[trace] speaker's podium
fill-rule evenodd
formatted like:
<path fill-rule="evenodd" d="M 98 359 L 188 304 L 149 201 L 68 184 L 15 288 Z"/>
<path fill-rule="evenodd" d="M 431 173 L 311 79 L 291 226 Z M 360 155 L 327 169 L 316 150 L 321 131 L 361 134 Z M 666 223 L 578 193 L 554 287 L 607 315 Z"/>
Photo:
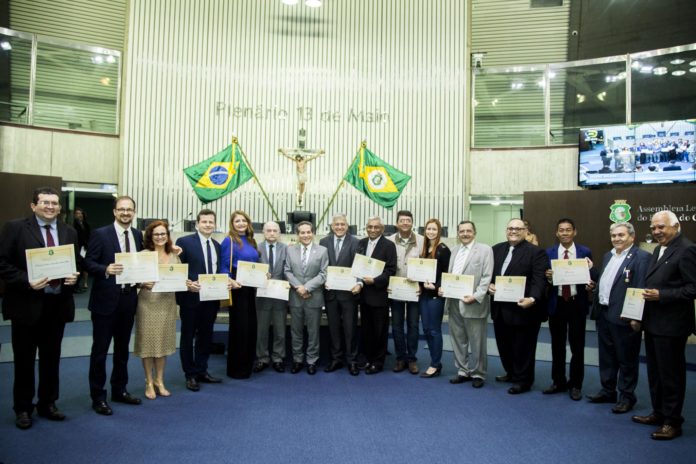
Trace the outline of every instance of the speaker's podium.
<path fill-rule="evenodd" d="M 287 222 L 288 228 L 287 233 L 296 233 L 296 225 L 301 222 L 306 221 L 311 223 L 314 230 L 316 230 L 316 214 L 308 211 L 295 211 L 287 213 Z"/>

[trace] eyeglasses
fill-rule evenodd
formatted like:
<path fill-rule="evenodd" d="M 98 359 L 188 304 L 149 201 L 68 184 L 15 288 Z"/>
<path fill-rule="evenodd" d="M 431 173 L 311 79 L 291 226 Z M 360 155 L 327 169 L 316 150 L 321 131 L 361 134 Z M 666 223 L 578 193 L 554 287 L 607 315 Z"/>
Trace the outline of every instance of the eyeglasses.
<path fill-rule="evenodd" d="M 507 227 L 507 231 L 510 232 L 520 232 L 527 229 L 525 228 L 527 227 Z"/>
<path fill-rule="evenodd" d="M 168 236 L 168 233 L 153 233 L 152 236 L 155 237 L 164 237 Z"/>
<path fill-rule="evenodd" d="M 51 206 L 56 207 L 60 206 L 60 203 L 56 201 L 52 201 L 42 200 L 37 202 L 37 205 L 46 206 Z"/>
<path fill-rule="evenodd" d="M 118 208 L 115 210 L 119 213 L 131 213 L 135 212 L 135 210 L 131 208 Z"/>

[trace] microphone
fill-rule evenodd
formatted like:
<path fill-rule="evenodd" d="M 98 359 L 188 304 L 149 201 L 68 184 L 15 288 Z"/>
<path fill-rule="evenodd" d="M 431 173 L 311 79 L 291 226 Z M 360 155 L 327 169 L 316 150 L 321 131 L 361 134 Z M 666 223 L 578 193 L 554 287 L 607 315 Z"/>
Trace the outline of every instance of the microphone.
<path fill-rule="evenodd" d="M 171 228 L 172 230 L 177 226 L 183 222 L 191 217 L 192 217 L 193 212 L 189 212 L 186 216 L 177 222 L 172 225 Z"/>

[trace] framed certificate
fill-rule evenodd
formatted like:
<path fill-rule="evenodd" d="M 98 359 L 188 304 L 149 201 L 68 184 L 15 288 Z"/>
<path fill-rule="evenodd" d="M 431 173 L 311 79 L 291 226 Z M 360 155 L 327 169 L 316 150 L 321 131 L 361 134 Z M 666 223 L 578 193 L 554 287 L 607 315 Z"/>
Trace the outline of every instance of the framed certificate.
<path fill-rule="evenodd" d="M 350 291 L 357 284 L 357 279 L 351 274 L 352 268 L 336 266 L 327 266 L 327 279 L 325 285 L 326 289 L 331 290 L 337 290 Z"/>
<path fill-rule="evenodd" d="M 165 292 L 187 291 L 186 281 L 188 278 L 188 266 L 187 262 L 182 264 L 159 264 L 159 274 L 160 280 L 155 283 L 151 291 L 156 293 Z"/>
<path fill-rule="evenodd" d="M 442 273 L 441 286 L 443 293 L 443 297 L 462 300 L 464 296 L 469 296 L 473 295 L 474 289 L 474 275 L 463 275 L 447 273 Z"/>
<path fill-rule="evenodd" d="M 289 282 L 282 280 L 272 279 L 268 279 L 266 287 L 258 288 L 256 295 L 259 297 L 271 298 L 285 301 L 289 301 L 289 293 L 290 287 Z"/>
<path fill-rule="evenodd" d="M 116 284 L 133 284 L 147 282 L 155 282 L 159 280 L 159 268 L 158 253 L 155 251 L 144 251 L 135 253 L 115 253 L 115 262 L 124 266 L 124 270 L 121 274 L 116 276 Z"/>
<path fill-rule="evenodd" d="M 260 288 L 265 287 L 268 279 L 267 275 L 269 268 L 268 264 L 253 262 L 243 261 L 239 260 L 237 264 L 237 272 L 235 280 L 243 286 Z"/>
<path fill-rule="evenodd" d="M 627 288 L 623 305 L 621 316 L 623 318 L 640 321 L 642 321 L 644 307 L 645 301 L 643 297 L 643 289 L 635 288 Z"/>
<path fill-rule="evenodd" d="M 588 263 L 586 259 L 557 259 L 551 260 L 551 264 L 553 272 L 553 285 L 558 286 L 562 285 L 587 284 L 591 281 Z"/>
<path fill-rule="evenodd" d="M 415 258 L 409 258 L 407 261 L 407 276 L 410 280 L 420 282 L 427 282 L 434 283 L 436 279 L 437 259 Z"/>
<path fill-rule="evenodd" d="M 389 282 L 390 298 L 396 300 L 418 302 L 418 293 L 419 287 L 418 283 L 407 278 L 402 277 L 390 276 Z"/>
<path fill-rule="evenodd" d="M 522 276 L 497 276 L 495 280 L 495 288 L 494 301 L 503 302 L 512 302 L 517 303 L 520 299 L 524 298 L 525 287 L 526 283 L 526 277 Z"/>
<path fill-rule="evenodd" d="M 29 249 L 25 250 L 27 265 L 28 281 L 34 281 L 46 278 L 50 280 L 70 277 L 77 272 L 75 258 L 75 249 L 73 244 L 59 246 Z"/>
<path fill-rule="evenodd" d="M 385 266 L 385 262 L 377 259 L 369 258 L 364 255 L 356 254 L 351 269 L 352 276 L 361 279 L 365 277 L 370 277 L 374 278 L 378 276 L 382 273 Z"/>
<path fill-rule="evenodd" d="M 229 291 L 227 287 L 228 281 L 228 274 L 199 274 L 200 291 L 199 296 L 201 301 L 225 300 L 229 299 Z"/>

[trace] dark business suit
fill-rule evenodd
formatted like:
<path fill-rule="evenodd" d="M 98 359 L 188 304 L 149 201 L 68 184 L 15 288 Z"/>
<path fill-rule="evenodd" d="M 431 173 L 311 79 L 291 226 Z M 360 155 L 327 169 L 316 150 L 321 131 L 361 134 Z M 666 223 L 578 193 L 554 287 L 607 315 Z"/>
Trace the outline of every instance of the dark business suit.
<path fill-rule="evenodd" d="M 609 398 L 615 398 L 617 387 L 619 391 L 618 401 L 634 405 L 637 400 L 634 392 L 638 381 L 639 369 L 639 356 L 641 341 L 641 333 L 633 330 L 629 322 L 621 319 L 626 290 L 630 288 L 644 288 L 647 270 L 651 255 L 645 251 L 633 246 L 628 251 L 612 282 L 607 305 L 600 304 L 600 287 L 604 273 L 613 255 L 611 251 L 604 255 L 593 296 L 593 316 L 597 321 L 598 350 L 600 378 L 602 389 L 600 394 Z"/>
<path fill-rule="evenodd" d="M 526 281 L 524 297 L 534 297 L 535 303 L 526 310 L 515 303 L 492 301 L 492 312 L 496 341 L 501 361 L 506 372 L 511 378 L 512 382 L 524 388 L 530 388 L 534 381 L 535 358 L 537 338 L 541 322 L 546 316 L 546 306 L 544 300 L 546 285 L 545 271 L 549 268 L 548 257 L 542 249 L 524 240 L 515 246 L 511 260 L 504 275 L 501 270 L 510 246 L 507 241 L 493 246 L 494 262 L 493 283 L 498 276 L 526 276 Z"/>
<path fill-rule="evenodd" d="M 382 273 L 374 279 L 374 283 L 370 285 L 365 284 L 361 291 L 361 321 L 363 333 L 363 342 L 365 353 L 368 363 L 373 364 L 379 369 L 383 367 L 387 352 L 389 317 L 388 307 L 389 303 L 387 289 L 389 282 L 389 277 L 395 275 L 397 259 L 396 248 L 395 244 L 382 235 L 378 240 L 370 257 L 386 262 Z M 356 254 L 366 255 L 369 238 L 361 239 L 356 250 Z"/>
<path fill-rule="evenodd" d="M 90 358 L 89 380 L 91 397 L 94 402 L 106 400 L 106 391 L 104 387 L 106 380 L 106 361 L 108 349 L 112 339 L 114 343 L 113 352 L 113 368 L 110 381 L 112 389 L 112 397 L 125 393 L 128 380 L 127 366 L 129 354 L 129 345 L 137 304 L 137 292 L 134 286 L 116 284 L 116 276 L 106 274 L 107 266 L 115 262 L 115 253 L 123 252 L 113 223 L 96 230 L 92 233 L 84 262 L 85 268 L 92 277 L 93 281 L 88 307 L 91 312 L 93 328 L 93 341 Z M 130 226 L 129 233 L 135 245 L 131 252 L 139 252 L 142 248 L 142 233 Z"/>
<path fill-rule="evenodd" d="M 694 299 L 696 299 L 696 246 L 680 233 L 667 246 L 662 257 L 658 259 L 661 245 L 655 249 L 646 276 L 646 289 L 659 289 L 659 301 L 646 301 L 644 309 L 643 320 L 648 376 L 653 412 L 668 425 L 679 427 L 683 421 L 681 414 L 684 400 L 686 381 L 685 348 L 688 336 L 695 331 L 694 312 Z"/>
<path fill-rule="evenodd" d="M 5 320 L 11 320 L 12 343 L 14 354 L 14 409 L 16 413 L 26 412 L 32 414 L 35 388 L 35 360 L 37 349 L 39 354 L 39 371 L 38 408 L 44 408 L 55 402 L 59 395 L 59 367 L 62 341 L 65 323 L 73 321 L 74 315 L 73 286 L 60 285 L 58 294 L 52 294 L 43 289 L 34 291 L 29 284 L 27 273 L 25 250 L 39 248 L 47 246 L 36 218 L 33 214 L 31 217 L 11 221 L 6 224 L 0 235 L 0 278 L 5 282 L 5 293 L 3 297 L 3 315 Z M 57 220 L 58 245 L 77 244 L 77 235 L 74 229 Z M 75 246 L 75 260 L 79 261 L 78 251 Z"/>
<path fill-rule="evenodd" d="M 180 349 L 179 351 L 182 368 L 187 379 L 194 379 L 207 373 L 208 363 L 212 343 L 213 329 L 219 306 L 219 301 L 200 301 L 199 292 L 176 292 L 176 301 L 179 306 L 181 323 Z M 183 250 L 179 256 L 182 263 L 188 264 L 188 280 L 197 281 L 200 274 L 208 273 L 204 252 L 206 254 L 208 248 L 204 251 L 198 233 L 178 238 L 175 244 Z M 220 273 L 220 244 L 211 237 L 211 261 L 212 273 Z M 212 263 L 218 263 L 214 267 Z"/>
<path fill-rule="evenodd" d="M 584 378 L 584 357 L 586 321 L 589 308 L 589 300 L 584 284 L 575 285 L 576 295 L 569 297 L 567 301 L 558 295 L 560 286 L 553 286 L 550 291 L 547 308 L 549 316 L 549 328 L 551 336 L 552 354 L 552 376 L 553 384 L 562 389 L 569 388 L 581 389 Z M 590 249 L 583 245 L 575 244 L 575 259 L 593 258 Z M 566 338 L 572 353 L 568 380 L 566 378 L 565 369 L 566 359 Z M 558 245 L 546 250 L 549 260 L 564 259 L 558 255 L 559 249 Z"/>
<path fill-rule="evenodd" d="M 268 345 L 269 331 L 271 324 L 273 328 L 273 342 L 272 363 L 284 363 L 286 340 L 285 336 L 288 305 L 287 301 L 278 299 L 261 297 L 257 297 L 256 303 L 257 325 L 256 357 L 258 363 L 269 363 L 270 359 Z M 265 240 L 258 245 L 260 263 L 269 264 L 270 278 L 276 280 L 285 280 L 284 267 L 287 251 L 287 245 L 278 241 L 273 244 L 273 262 L 271 267 L 267 246 L 272 245 Z"/>
<path fill-rule="evenodd" d="M 342 339 L 345 339 L 345 360 L 348 364 L 357 362 L 357 321 L 359 296 L 349 291 L 333 290 L 325 290 L 324 295 L 331 340 L 331 353 L 333 361 L 342 361 L 344 356 Z M 320 244 L 328 249 L 329 266 L 352 267 L 359 240 L 349 234 L 345 234 L 342 238 L 341 248 L 338 257 L 335 252 L 336 242 L 336 235 L 332 234 L 321 239 Z"/>

